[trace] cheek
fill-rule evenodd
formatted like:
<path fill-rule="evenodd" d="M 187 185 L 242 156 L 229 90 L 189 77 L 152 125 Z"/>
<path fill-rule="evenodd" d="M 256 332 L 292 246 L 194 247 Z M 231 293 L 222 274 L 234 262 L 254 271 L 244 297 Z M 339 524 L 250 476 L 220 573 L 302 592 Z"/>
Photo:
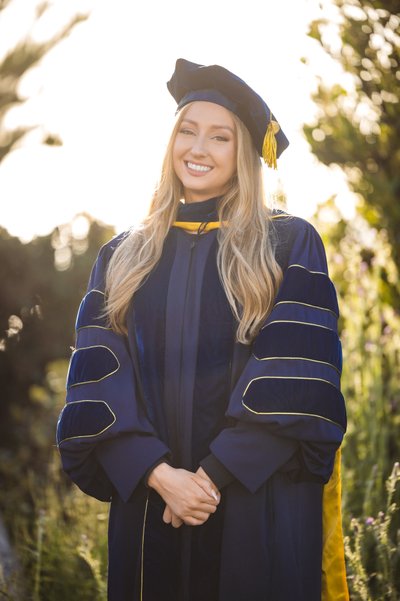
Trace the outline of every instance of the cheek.
<path fill-rule="evenodd" d="M 230 173 L 232 177 L 236 171 L 237 167 L 236 162 L 237 164 L 236 155 L 236 149 L 231 149 L 229 153 L 228 152 L 227 161 L 228 169 L 227 169 Z"/>
<path fill-rule="evenodd" d="M 180 157 L 182 153 L 179 143 L 175 143 L 172 153 L 172 158 L 173 166 L 176 172 L 177 167 L 178 169 L 179 167 L 180 161 Z"/>
<path fill-rule="evenodd" d="M 178 136 L 175 141 L 173 148 L 173 156 L 174 158 L 178 158 L 180 156 L 187 150 L 188 146 L 188 140 L 180 136 Z"/>

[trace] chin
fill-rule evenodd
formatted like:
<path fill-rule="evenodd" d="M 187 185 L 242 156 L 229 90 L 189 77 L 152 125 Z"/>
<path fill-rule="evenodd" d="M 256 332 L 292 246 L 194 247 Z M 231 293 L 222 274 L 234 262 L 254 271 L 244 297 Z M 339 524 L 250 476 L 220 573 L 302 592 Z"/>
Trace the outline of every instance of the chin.
<path fill-rule="evenodd" d="M 185 198 L 188 198 L 195 202 L 195 201 L 206 200 L 213 197 L 220 196 L 222 192 L 206 189 L 184 188 L 185 194 Z"/>

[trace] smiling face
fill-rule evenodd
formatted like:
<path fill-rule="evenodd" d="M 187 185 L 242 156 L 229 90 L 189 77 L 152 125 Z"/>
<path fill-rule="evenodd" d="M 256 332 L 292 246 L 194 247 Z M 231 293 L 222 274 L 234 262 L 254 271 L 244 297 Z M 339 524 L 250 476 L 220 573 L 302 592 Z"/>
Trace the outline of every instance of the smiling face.
<path fill-rule="evenodd" d="M 231 112 L 220 105 L 204 101 L 197 101 L 189 106 L 178 129 L 172 150 L 173 166 L 176 174 L 183 186 L 185 199 L 187 203 L 200 201 L 222 195 L 226 190 L 228 185 L 236 170 L 237 137 L 235 124 Z"/>

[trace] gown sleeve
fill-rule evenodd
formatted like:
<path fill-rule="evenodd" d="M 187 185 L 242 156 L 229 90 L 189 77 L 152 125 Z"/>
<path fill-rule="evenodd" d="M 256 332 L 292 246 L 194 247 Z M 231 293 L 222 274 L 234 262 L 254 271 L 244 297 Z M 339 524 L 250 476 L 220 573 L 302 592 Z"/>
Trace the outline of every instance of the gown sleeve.
<path fill-rule="evenodd" d="M 123 501 L 127 501 L 138 484 L 150 467 L 169 454 L 169 449 L 157 436 L 142 405 L 135 378 L 135 373 L 127 339 L 111 330 L 102 314 L 104 306 L 104 276 L 108 261 L 117 242 L 111 242 L 102 248 L 92 270 L 87 292 L 80 305 L 76 321 L 76 347 L 72 354 L 68 371 L 66 404 L 62 410 L 57 425 L 57 443 L 61 456 L 63 468 L 71 478 L 84 492 L 101 500 L 110 500 L 115 488 Z"/>
<path fill-rule="evenodd" d="M 287 267 L 271 313 L 254 341 L 251 355 L 232 392 L 227 413 L 235 425 L 222 430 L 210 445 L 211 454 L 201 464 L 212 479 L 214 471 L 219 478 L 221 465 L 250 491 L 254 492 L 277 470 L 284 470 L 294 480 L 307 480 L 326 483 L 332 474 L 336 452 L 340 445 L 346 428 L 346 416 L 344 400 L 340 390 L 340 377 L 342 365 L 341 344 L 337 333 L 338 307 L 335 289 L 329 278 L 324 247 L 320 237 L 310 223 L 294 217 L 295 221 L 295 232 Z M 222 482 L 229 482 L 226 471 L 222 476 Z"/>

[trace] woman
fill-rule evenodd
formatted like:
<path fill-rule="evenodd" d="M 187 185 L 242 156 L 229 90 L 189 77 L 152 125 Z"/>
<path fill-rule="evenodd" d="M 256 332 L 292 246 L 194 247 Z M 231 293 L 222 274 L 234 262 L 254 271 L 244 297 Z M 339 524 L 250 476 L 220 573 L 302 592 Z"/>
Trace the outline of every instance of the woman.
<path fill-rule="evenodd" d="M 329 279 L 322 242 L 313 227 L 303 220 L 265 208 L 259 154 L 273 167 L 288 142 L 265 102 L 240 79 L 218 65 L 207 67 L 179 59 L 168 87 L 178 104 L 178 116 L 166 153 L 161 176 L 148 216 L 140 227 L 113 239 L 101 249 L 76 321 L 77 341 L 69 369 L 67 403 L 61 414 L 57 434 L 64 469 L 84 492 L 111 503 L 109 530 L 109 599 L 113 601 L 323 601 L 347 599 L 340 511 L 340 446 L 346 425 L 344 402 L 339 389 L 341 353 L 337 330 L 338 309 L 334 288 Z"/>

